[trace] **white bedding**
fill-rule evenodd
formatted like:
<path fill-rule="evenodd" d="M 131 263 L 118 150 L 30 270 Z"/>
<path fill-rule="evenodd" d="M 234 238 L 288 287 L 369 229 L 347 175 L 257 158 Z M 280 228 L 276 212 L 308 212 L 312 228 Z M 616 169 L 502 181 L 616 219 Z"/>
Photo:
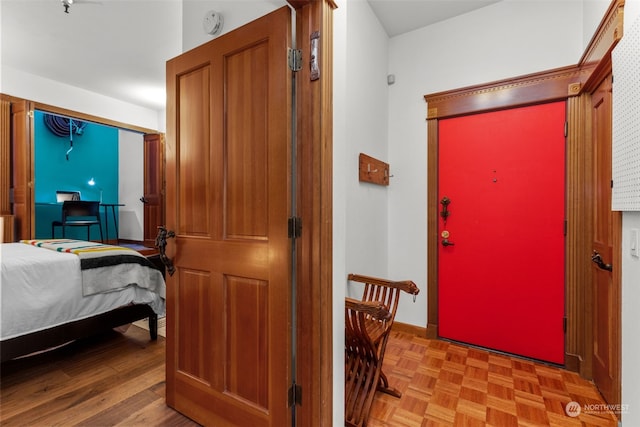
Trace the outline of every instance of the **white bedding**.
<path fill-rule="evenodd" d="M 83 297 L 79 256 L 73 254 L 57 252 L 22 243 L 0 244 L 1 273 L 0 280 L 0 341 L 103 313 L 122 306 L 134 303 L 147 304 L 161 317 L 165 314 L 165 300 L 151 291 L 134 286 L 130 286 L 122 290 Z M 164 282 L 161 294 L 164 295 Z"/>

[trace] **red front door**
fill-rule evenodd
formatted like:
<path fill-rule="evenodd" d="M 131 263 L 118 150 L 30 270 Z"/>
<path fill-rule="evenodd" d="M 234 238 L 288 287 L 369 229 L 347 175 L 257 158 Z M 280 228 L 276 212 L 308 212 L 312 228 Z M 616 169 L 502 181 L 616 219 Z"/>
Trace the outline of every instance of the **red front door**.
<path fill-rule="evenodd" d="M 565 208 L 565 102 L 544 104 L 441 120 L 439 124 L 439 207 L 441 214 L 439 220 L 440 241 L 438 259 L 438 281 L 439 333 L 441 337 L 559 364 L 564 364 L 564 230 Z"/>

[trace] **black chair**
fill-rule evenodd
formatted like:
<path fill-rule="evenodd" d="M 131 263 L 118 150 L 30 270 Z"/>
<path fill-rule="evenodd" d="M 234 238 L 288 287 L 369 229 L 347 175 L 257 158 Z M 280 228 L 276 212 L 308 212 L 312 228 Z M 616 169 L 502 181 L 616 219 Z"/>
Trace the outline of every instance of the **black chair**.
<path fill-rule="evenodd" d="M 62 237 L 65 238 L 65 231 L 66 227 L 73 227 L 80 226 L 87 227 L 87 240 L 90 241 L 90 227 L 93 225 L 98 225 L 100 232 L 101 242 L 104 242 L 100 214 L 100 202 L 96 201 L 90 201 L 68 200 L 63 202 L 62 209 L 62 221 L 52 221 L 52 238 L 55 238 L 55 227 L 62 227 Z"/>

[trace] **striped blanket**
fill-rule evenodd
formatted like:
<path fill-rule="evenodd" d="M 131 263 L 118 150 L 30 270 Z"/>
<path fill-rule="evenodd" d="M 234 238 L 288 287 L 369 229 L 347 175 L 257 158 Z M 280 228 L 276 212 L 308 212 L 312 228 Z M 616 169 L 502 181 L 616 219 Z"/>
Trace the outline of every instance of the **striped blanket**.
<path fill-rule="evenodd" d="M 119 290 L 133 285 L 153 291 L 165 299 L 165 287 L 164 280 L 160 271 L 156 269 L 148 259 L 136 251 L 128 248 L 92 242 L 68 239 L 44 239 L 40 240 L 21 240 L 21 242 L 27 244 L 59 252 L 73 253 L 80 258 L 80 266 L 82 278 L 82 290 L 84 296 Z"/>

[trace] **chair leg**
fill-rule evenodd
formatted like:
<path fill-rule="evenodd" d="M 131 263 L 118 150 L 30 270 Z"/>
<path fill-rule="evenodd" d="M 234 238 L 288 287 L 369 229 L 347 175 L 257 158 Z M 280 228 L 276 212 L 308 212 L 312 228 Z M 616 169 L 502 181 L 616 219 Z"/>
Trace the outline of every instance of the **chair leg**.
<path fill-rule="evenodd" d="M 381 370 L 378 383 L 377 390 L 395 397 L 401 398 L 402 394 L 398 389 L 389 386 L 388 380 L 385 374 Z"/>
<path fill-rule="evenodd" d="M 65 232 L 66 228 L 64 224 L 62 226 L 62 237 L 63 239 L 66 238 L 66 234 Z"/>
<path fill-rule="evenodd" d="M 103 232 L 101 224 L 98 224 L 99 230 L 100 230 L 101 242 L 104 243 L 104 239 Z"/>

